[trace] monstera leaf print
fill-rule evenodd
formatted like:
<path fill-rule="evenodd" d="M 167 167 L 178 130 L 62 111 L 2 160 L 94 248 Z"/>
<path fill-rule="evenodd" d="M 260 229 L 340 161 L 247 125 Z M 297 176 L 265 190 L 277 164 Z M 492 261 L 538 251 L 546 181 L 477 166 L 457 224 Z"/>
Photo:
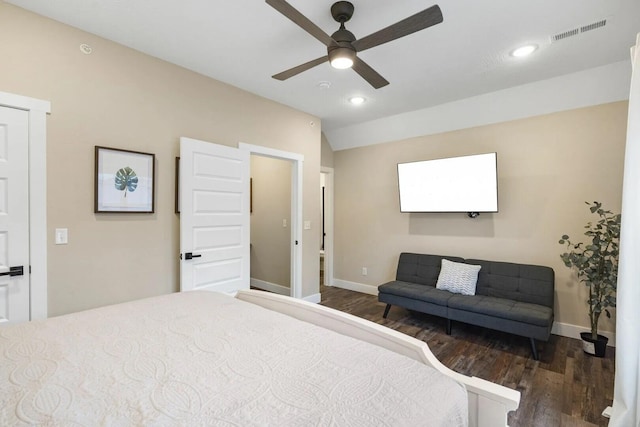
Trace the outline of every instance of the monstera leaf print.
<path fill-rule="evenodd" d="M 115 177 L 115 188 L 120 191 L 124 191 L 124 197 L 126 197 L 127 191 L 131 192 L 135 191 L 138 185 L 138 178 L 134 170 L 127 166 L 118 170 Z"/>

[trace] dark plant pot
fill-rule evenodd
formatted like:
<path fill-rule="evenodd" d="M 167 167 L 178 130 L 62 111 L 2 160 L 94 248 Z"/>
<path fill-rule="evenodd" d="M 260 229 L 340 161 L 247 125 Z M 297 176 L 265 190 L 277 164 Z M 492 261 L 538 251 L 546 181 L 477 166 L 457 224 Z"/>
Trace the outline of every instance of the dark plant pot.
<path fill-rule="evenodd" d="M 597 357 L 604 357 L 605 355 L 608 339 L 607 337 L 601 335 L 597 335 L 597 340 L 593 339 L 590 332 L 581 332 L 580 335 L 583 342 L 583 351 L 588 354 L 593 355 Z"/>

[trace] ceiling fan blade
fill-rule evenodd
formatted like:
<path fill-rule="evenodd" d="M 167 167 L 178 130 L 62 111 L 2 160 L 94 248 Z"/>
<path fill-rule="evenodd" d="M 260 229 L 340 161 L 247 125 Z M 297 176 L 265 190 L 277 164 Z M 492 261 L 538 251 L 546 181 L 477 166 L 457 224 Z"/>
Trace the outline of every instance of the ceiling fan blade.
<path fill-rule="evenodd" d="M 383 87 L 389 84 L 389 82 L 361 59 L 356 57 L 353 64 L 352 68 L 363 78 L 376 89 Z"/>
<path fill-rule="evenodd" d="M 435 5 L 385 28 L 353 42 L 352 45 L 358 52 L 380 45 L 440 23 L 444 20 L 440 9 L 438 5 Z"/>
<path fill-rule="evenodd" d="M 284 0 L 266 0 L 267 5 L 268 4 L 285 16 L 321 42 L 327 47 L 335 43 L 331 37 L 306 17 Z"/>
<path fill-rule="evenodd" d="M 325 62 L 328 61 L 328 56 L 324 56 L 300 65 L 287 70 L 272 76 L 275 79 L 282 81 L 294 76 L 302 72 L 312 68 Z"/>

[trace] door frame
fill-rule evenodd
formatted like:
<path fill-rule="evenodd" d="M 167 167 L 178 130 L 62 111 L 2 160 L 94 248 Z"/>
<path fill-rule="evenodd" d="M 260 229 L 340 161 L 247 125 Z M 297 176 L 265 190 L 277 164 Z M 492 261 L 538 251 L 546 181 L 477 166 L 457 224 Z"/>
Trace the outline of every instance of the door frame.
<path fill-rule="evenodd" d="M 333 270 L 334 250 L 334 168 L 321 166 L 321 174 L 325 175 L 325 204 L 324 208 L 325 220 L 324 271 L 324 286 L 333 286 L 334 284 Z"/>
<path fill-rule="evenodd" d="M 292 165 L 291 183 L 291 263 L 291 287 L 290 296 L 297 298 L 302 298 L 302 250 L 303 242 L 302 238 L 303 234 L 302 205 L 303 199 L 302 188 L 304 155 L 240 142 L 238 146 L 240 150 L 248 151 L 250 156 L 255 155 L 290 161 Z"/>
<path fill-rule="evenodd" d="M 30 287 L 30 320 L 46 319 L 48 314 L 47 257 L 47 234 L 46 169 L 46 116 L 51 110 L 50 102 L 4 92 L 0 92 L 0 106 L 28 111 L 29 117 L 28 141 L 29 145 L 29 236 L 30 275 L 29 279 Z"/>

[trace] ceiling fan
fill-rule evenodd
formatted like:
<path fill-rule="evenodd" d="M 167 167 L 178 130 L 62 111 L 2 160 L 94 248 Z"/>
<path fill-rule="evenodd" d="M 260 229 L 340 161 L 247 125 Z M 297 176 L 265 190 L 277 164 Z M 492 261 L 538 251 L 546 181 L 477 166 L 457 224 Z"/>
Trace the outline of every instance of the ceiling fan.
<path fill-rule="evenodd" d="M 334 19 L 340 23 L 340 28 L 330 36 L 288 3 L 284 0 L 266 0 L 267 3 L 321 42 L 327 47 L 327 55 L 297 66 L 272 76 L 275 79 L 283 81 L 300 73 L 328 61 L 335 68 L 352 68 L 356 72 L 376 89 L 386 86 L 390 83 L 361 59 L 357 57 L 358 52 L 386 43 L 440 23 L 444 20 L 439 6 L 435 5 L 365 37 L 358 39 L 343 25 L 352 18 L 354 10 L 353 4 L 347 1 L 338 1 L 331 6 L 331 13 Z"/>

